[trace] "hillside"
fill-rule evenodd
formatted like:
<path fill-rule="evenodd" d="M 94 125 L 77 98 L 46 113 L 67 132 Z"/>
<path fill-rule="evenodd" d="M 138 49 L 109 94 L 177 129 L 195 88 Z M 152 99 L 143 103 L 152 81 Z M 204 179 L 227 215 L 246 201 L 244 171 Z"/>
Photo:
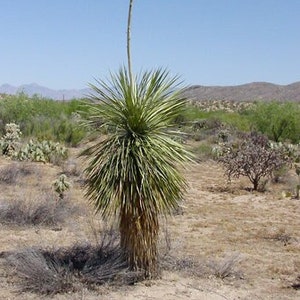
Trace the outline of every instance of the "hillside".
<path fill-rule="evenodd" d="M 300 82 L 296 82 L 288 85 L 278 85 L 270 83 L 262 82 L 255 82 L 246 84 L 234 86 L 207 86 L 195 85 L 187 88 L 185 94 L 188 98 L 196 101 L 211 100 L 243 101 L 253 101 L 257 100 L 270 101 L 274 100 L 283 101 L 300 101 Z"/>

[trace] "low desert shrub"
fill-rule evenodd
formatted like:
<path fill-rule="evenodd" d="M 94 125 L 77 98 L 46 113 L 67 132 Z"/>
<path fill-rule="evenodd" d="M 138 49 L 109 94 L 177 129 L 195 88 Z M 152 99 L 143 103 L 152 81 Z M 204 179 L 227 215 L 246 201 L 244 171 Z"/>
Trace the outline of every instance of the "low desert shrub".
<path fill-rule="evenodd" d="M 85 108 L 82 104 L 86 102 L 85 100 L 57 101 L 36 96 L 30 97 L 23 93 L 19 93 L 18 95 L 6 95 L 0 102 L 0 132 L 3 133 L 5 124 L 15 122 L 19 125 L 24 137 L 29 138 L 35 138 L 39 140 L 52 140 L 56 142 L 64 143 L 70 146 L 77 146 L 80 142 L 87 134 L 88 128 L 84 128 L 80 125 L 82 112 Z"/>
<path fill-rule="evenodd" d="M 297 276 L 297 277 L 291 285 L 292 288 L 296 290 L 300 290 L 300 275 Z"/>

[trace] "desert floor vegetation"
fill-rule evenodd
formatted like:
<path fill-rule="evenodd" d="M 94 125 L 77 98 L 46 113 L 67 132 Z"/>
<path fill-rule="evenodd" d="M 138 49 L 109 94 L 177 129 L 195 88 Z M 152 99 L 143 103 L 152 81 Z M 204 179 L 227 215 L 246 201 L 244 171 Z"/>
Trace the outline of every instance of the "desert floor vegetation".
<path fill-rule="evenodd" d="M 286 172 L 283 180 L 276 182 L 269 181 L 264 192 L 253 191 L 247 178 L 234 179 L 229 183 L 220 164 L 205 155 L 198 163 L 191 164 L 184 170 L 189 186 L 179 213 L 163 222 L 159 245 L 159 265 L 162 270 L 160 279 L 140 282 L 139 273 L 129 273 L 116 242 L 118 234 L 107 235 L 107 226 L 87 203 L 83 195 L 82 181 L 84 177 L 81 173 L 82 163 L 78 158 L 79 149 L 70 149 L 69 158 L 61 166 L 32 162 L 17 162 L 0 156 L 0 184 L 1 188 L 0 205 L 0 226 L 1 230 L 0 245 L 0 299 L 39 299 L 43 298 L 60 299 L 106 299 L 176 299 L 295 299 L 299 298 L 300 252 L 300 240 L 299 201 L 282 193 L 288 190 L 293 193 L 298 177 L 293 169 Z M 59 219 L 48 222 L 24 222 L 24 218 L 17 222 L 7 221 L 5 215 L 8 205 L 21 202 L 27 209 L 27 216 L 34 212 L 37 204 L 44 205 L 49 204 L 46 208 L 51 214 L 59 201 L 67 201 L 54 215 Z M 61 200 L 53 190 L 53 182 L 65 172 L 71 187 Z M 187 141 L 187 147 L 196 147 L 197 141 Z M 112 260 L 103 259 L 106 250 Z M 59 278 L 57 284 L 52 278 Z M 100 262 L 102 269 L 96 264 Z"/>

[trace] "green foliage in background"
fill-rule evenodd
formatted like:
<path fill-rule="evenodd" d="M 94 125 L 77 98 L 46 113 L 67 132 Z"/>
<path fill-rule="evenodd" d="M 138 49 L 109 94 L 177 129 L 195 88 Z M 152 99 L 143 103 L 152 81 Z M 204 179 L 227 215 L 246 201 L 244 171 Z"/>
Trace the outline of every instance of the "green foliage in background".
<path fill-rule="evenodd" d="M 268 136 L 268 138 L 276 142 L 283 141 L 289 141 L 293 143 L 299 143 L 300 139 L 300 107 L 298 103 L 286 102 L 278 102 L 274 101 L 272 102 L 259 102 L 254 108 L 249 115 L 252 124 L 255 129 L 264 134 Z"/>
<path fill-rule="evenodd" d="M 40 98 L 36 96 L 32 98 L 29 97 L 23 93 L 13 96 L 9 95 L 0 100 L 0 131 L 1 135 L 4 134 L 4 130 L 5 124 L 12 123 L 20 124 L 19 125 L 24 137 L 33 137 L 39 140 L 51 140 L 65 143 L 70 146 L 75 146 L 86 136 L 86 129 L 80 126 L 80 122 L 81 116 L 78 112 L 82 110 L 84 101 L 79 100 L 63 101 L 55 101 L 50 99 Z"/>
<path fill-rule="evenodd" d="M 207 120 L 214 121 L 226 124 L 226 125 L 231 126 L 241 131 L 249 131 L 251 126 L 249 118 L 244 116 L 243 112 L 235 111 L 226 111 L 221 109 L 219 110 L 207 111 L 202 108 L 192 104 L 187 104 L 185 109 L 180 115 L 176 117 L 175 122 L 179 125 L 189 125 L 194 122 L 201 120 Z"/>
<path fill-rule="evenodd" d="M 290 102 L 260 102 L 252 103 L 248 108 L 240 109 L 236 103 L 232 106 L 226 105 L 220 101 L 220 105 L 216 107 L 216 103 L 208 101 L 204 104 L 187 103 L 184 110 L 173 120 L 176 125 L 183 132 L 187 133 L 191 138 L 196 140 L 203 137 L 214 134 L 220 124 L 228 128 L 233 128 L 238 131 L 245 132 L 256 130 L 268 136 L 268 138 L 276 142 L 282 141 L 283 142 L 288 141 L 292 143 L 299 143 L 300 139 L 300 108 L 299 104 Z M 18 124 L 22 133 L 23 138 L 33 138 L 40 141 L 45 140 L 50 140 L 63 143 L 69 146 L 77 146 L 92 128 L 81 126 L 82 119 L 88 118 L 85 104 L 89 100 L 84 100 L 56 101 L 35 96 L 30 98 L 25 93 L 21 93 L 14 96 L 6 95 L 0 102 L 0 134 L 2 137 L 5 133 L 5 125 L 11 123 Z M 104 128 L 99 119 L 99 124 L 93 124 L 94 128 L 102 126 L 102 133 L 105 134 L 111 131 L 110 127 Z M 195 132 L 195 125 L 199 124 L 205 122 L 207 126 Z M 212 125 L 218 125 L 216 128 Z"/>

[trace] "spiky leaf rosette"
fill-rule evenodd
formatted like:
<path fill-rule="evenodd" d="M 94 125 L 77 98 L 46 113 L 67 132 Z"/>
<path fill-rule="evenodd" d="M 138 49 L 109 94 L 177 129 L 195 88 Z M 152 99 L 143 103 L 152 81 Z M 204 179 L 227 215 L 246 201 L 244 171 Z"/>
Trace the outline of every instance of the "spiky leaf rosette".
<path fill-rule="evenodd" d="M 98 81 L 96 85 L 91 86 L 94 92 L 91 98 L 89 125 L 92 127 L 107 126 L 112 129 L 112 133 L 102 140 L 85 150 L 83 154 L 88 155 L 87 180 L 86 196 L 95 206 L 97 212 L 101 213 L 104 218 L 118 215 L 121 237 L 121 244 L 126 251 L 131 265 L 135 269 L 144 268 L 148 277 L 156 270 L 157 258 L 158 214 L 166 214 L 172 212 L 178 205 L 186 188 L 186 181 L 178 169 L 178 165 L 183 163 L 190 159 L 190 155 L 181 144 L 173 140 L 167 131 L 172 121 L 184 109 L 185 103 L 178 85 L 178 77 L 170 78 L 168 72 L 160 69 L 152 72 L 146 72 L 136 77 L 131 81 L 125 68 L 121 69 L 117 75 L 112 75 L 110 82 Z"/>

